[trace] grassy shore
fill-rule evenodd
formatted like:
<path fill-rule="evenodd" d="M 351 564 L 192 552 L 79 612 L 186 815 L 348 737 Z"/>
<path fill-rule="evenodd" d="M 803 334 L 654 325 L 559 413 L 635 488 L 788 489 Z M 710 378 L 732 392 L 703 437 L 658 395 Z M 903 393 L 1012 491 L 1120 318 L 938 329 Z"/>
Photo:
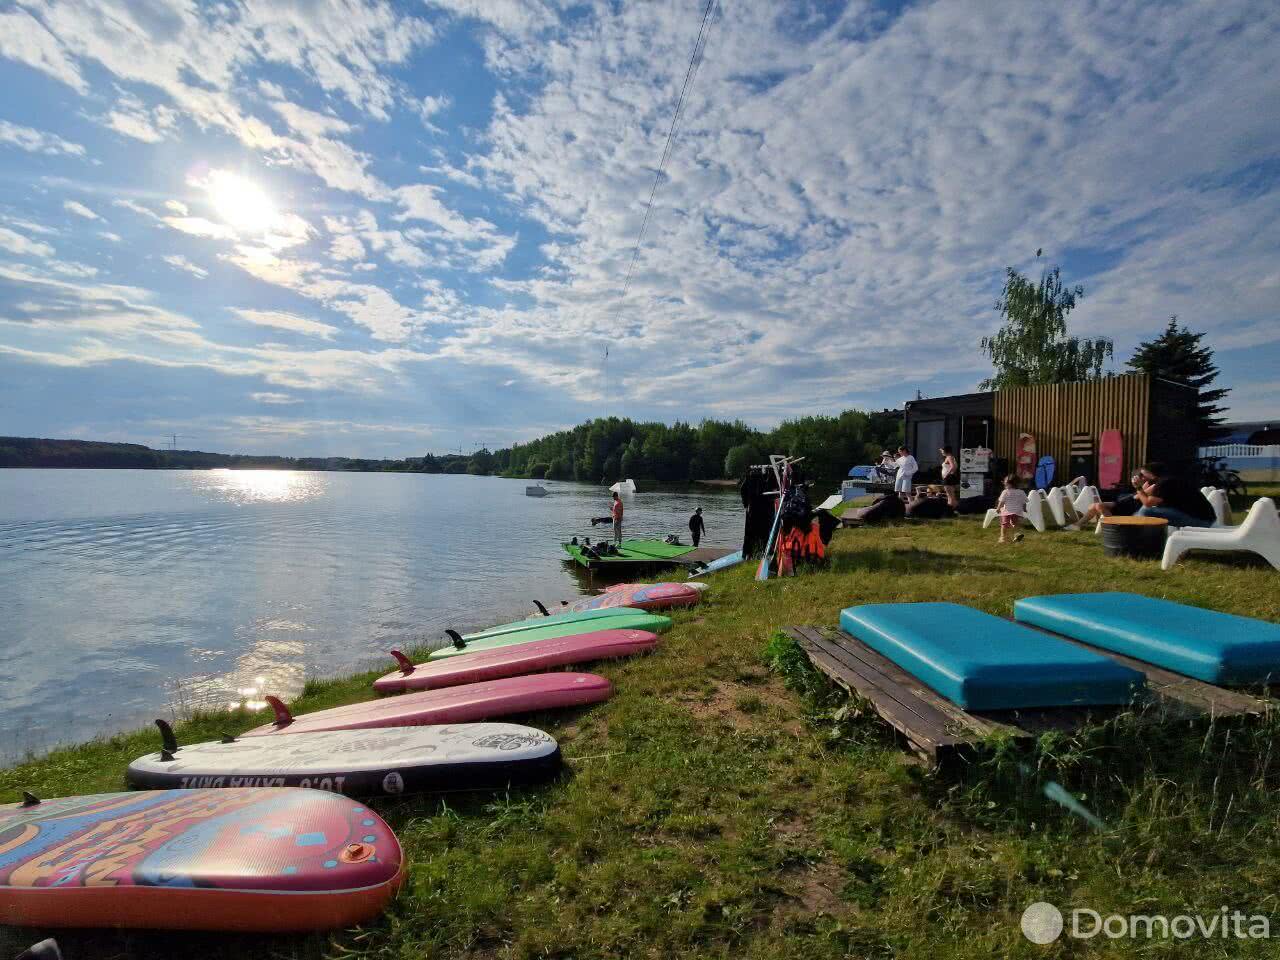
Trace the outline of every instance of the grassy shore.
<path fill-rule="evenodd" d="M 530 719 L 560 739 L 569 767 L 561 781 L 508 794 L 425 797 L 376 804 L 403 841 L 409 862 L 405 889 L 386 916 L 362 929 L 308 937 L 116 934 L 60 935 L 70 960 L 82 957 L 291 958 L 576 957 L 1008 958 L 1122 955 L 1222 957 L 1275 956 L 1267 942 L 1218 939 L 1185 944 L 1097 939 L 1038 948 L 1023 940 L 1018 921 L 1024 906 L 1039 900 L 1111 913 L 1216 914 L 1222 906 L 1271 917 L 1280 937 L 1276 865 L 1280 860 L 1280 800 L 1271 748 L 1276 725 L 1264 720 L 1231 729 L 1132 713 L 1074 737 L 1047 737 L 1025 756 L 998 748 L 959 779 L 934 776 L 895 744 L 877 718 L 809 672 L 776 633 L 786 623 L 834 623 L 841 608 L 855 603 L 947 599 L 1006 616 L 1019 596 L 1047 592 L 1126 589 L 1280 622 L 1280 576 L 1261 564 L 1194 556 L 1166 574 L 1155 563 L 1106 559 L 1092 533 L 1030 533 L 1021 545 L 995 546 L 995 533 L 970 518 L 837 532 L 828 569 L 758 584 L 746 564 L 717 575 L 703 605 L 681 614 L 656 655 L 599 667 L 617 685 L 615 699 L 589 710 Z M 156 747 L 155 734 L 144 730 L 51 754 L 0 773 L 0 800 L 14 800 L 22 788 L 47 796 L 120 789 L 127 761 Z M 309 684 L 295 707 L 303 711 L 369 698 L 372 675 Z M 197 717 L 177 728 L 187 742 L 245 729 L 261 718 L 225 714 Z M 1056 782 L 1106 825 L 1098 830 L 1045 795 Z"/>

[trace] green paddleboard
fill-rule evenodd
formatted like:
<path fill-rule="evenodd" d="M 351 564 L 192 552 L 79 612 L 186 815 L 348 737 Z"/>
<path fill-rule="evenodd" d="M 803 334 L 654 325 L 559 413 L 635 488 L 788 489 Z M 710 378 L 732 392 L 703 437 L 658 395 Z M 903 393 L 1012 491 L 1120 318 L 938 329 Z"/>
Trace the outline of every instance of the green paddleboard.
<path fill-rule="evenodd" d="M 483 650 L 541 640 L 580 635 L 601 630 L 635 629 L 658 633 L 665 632 L 671 625 L 670 618 L 629 608 L 610 608 L 606 610 L 583 611 L 509 624 L 464 637 L 465 648 L 459 649 L 452 645 L 430 653 L 429 660 L 437 660 Z M 606 617 L 582 617 L 588 613 L 611 613 Z"/>

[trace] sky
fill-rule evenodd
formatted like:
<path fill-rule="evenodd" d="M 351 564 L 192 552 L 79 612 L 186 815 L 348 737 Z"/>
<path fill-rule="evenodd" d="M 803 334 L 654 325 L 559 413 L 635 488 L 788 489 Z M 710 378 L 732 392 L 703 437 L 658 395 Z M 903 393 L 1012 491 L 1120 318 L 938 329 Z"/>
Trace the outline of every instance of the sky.
<path fill-rule="evenodd" d="M 1116 369 L 1175 314 L 1216 350 L 1234 419 L 1280 418 L 1280 3 L 1139 3 L 717 1 L 629 284 L 625 281 L 703 13 L 704 0 L 634 2 L 274 0 L 0 1 L 0 430 L 0 434 L 111 440 L 232 452 L 395 457 L 508 445 L 604 414 L 662 421 L 740 418 L 765 429 L 790 416 L 899 406 L 909 398 L 971 391 L 990 371 L 977 342 L 1000 323 L 993 305 L 1008 265 L 1035 275 L 1052 263 L 1086 289 L 1069 331 L 1115 338 Z"/>

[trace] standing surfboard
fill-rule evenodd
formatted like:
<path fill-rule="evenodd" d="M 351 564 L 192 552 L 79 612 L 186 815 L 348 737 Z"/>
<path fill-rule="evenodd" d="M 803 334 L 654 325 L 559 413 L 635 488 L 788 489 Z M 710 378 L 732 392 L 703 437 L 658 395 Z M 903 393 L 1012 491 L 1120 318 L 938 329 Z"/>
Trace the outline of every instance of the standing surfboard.
<path fill-rule="evenodd" d="M 346 705 L 294 716 L 279 699 L 271 696 L 265 698 L 275 712 L 275 721 L 252 729 L 241 736 L 294 735 L 306 732 L 473 722 L 502 716 L 595 703 L 607 699 L 613 691 L 608 679 L 591 674 L 557 672 L 502 679 Z"/>
<path fill-rule="evenodd" d="M 1051 486 L 1056 470 L 1056 462 L 1052 456 L 1044 455 L 1037 463 L 1034 479 L 1035 486 L 1040 489 L 1048 490 Z"/>
<path fill-rule="evenodd" d="M 134 760 L 126 771 L 126 782 L 135 789 L 270 787 L 309 787 L 358 797 L 504 788 L 512 784 L 536 782 L 554 774 L 560 768 L 560 747 L 550 735 L 529 727 L 503 723 L 468 723 L 464 724 L 361 730 L 340 730 L 305 733 L 290 737 L 256 737 L 178 746 L 167 726 L 161 726 L 167 748 Z"/>
<path fill-rule="evenodd" d="M 1101 490 L 1110 490 L 1120 487 L 1123 477 L 1123 440 L 1121 432 L 1117 430 L 1105 430 L 1100 434 L 1099 451 L 1098 485 Z"/>
<path fill-rule="evenodd" d="M 476 652 L 467 656 L 415 664 L 397 650 L 391 653 L 401 668 L 374 681 L 374 689 L 381 693 L 396 693 L 414 690 L 436 689 L 530 674 L 579 663 L 623 657 L 653 650 L 658 642 L 658 636 L 651 632 L 631 630 L 608 630 L 568 637 L 554 638 Z"/>
<path fill-rule="evenodd" d="M 0 924 L 47 927 L 107 927 L 262 932 L 298 931 L 352 926 L 378 914 L 393 895 L 401 879 L 402 855 L 397 838 L 377 814 L 349 798 L 317 790 L 279 789 L 178 790 L 104 794 L 39 800 L 0 806 Z"/>
<path fill-rule="evenodd" d="M 1017 439 L 1015 451 L 1015 474 L 1024 481 L 1033 480 L 1037 461 L 1037 449 L 1035 437 L 1027 433 L 1020 433 Z"/>
<path fill-rule="evenodd" d="M 1094 481 L 1096 468 L 1092 436 L 1087 432 L 1077 432 L 1072 435 L 1070 449 L 1069 468 L 1068 472 L 1071 477 L 1085 477 L 1087 482 Z"/>

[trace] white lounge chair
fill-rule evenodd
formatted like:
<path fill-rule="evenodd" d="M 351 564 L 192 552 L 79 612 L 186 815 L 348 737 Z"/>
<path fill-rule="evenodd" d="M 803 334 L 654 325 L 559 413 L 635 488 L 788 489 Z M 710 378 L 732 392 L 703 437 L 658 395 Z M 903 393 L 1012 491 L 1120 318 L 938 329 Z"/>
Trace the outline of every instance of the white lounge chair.
<path fill-rule="evenodd" d="M 1228 496 L 1225 490 L 1208 488 L 1208 492 L 1203 494 L 1213 507 L 1215 514 L 1214 528 L 1232 526 L 1232 515 Z"/>
<path fill-rule="evenodd" d="M 999 511 L 993 508 L 986 511 L 982 525 L 984 529 L 988 528 L 992 523 L 998 519 L 999 515 Z"/>
<path fill-rule="evenodd" d="M 1078 496 L 1073 499 L 1073 505 L 1078 514 L 1084 515 L 1088 511 L 1091 506 L 1101 501 L 1100 495 L 1096 486 L 1088 485 L 1083 488 Z"/>
<path fill-rule="evenodd" d="M 1048 521 L 1052 516 L 1047 508 L 1045 494 L 1038 489 L 1032 491 L 1028 494 L 1026 511 L 1028 520 L 1037 531 L 1043 532 L 1047 529 Z"/>
<path fill-rule="evenodd" d="M 1053 488 L 1046 497 L 1046 503 L 1054 522 L 1060 527 L 1076 522 L 1080 519 L 1069 494 L 1066 488 Z"/>
<path fill-rule="evenodd" d="M 1187 550 L 1243 551 L 1257 553 L 1280 571 L 1280 516 L 1274 500 L 1264 497 L 1254 503 L 1245 519 L 1239 526 L 1207 529 L 1190 527 L 1169 531 L 1162 563 L 1162 569 L 1169 570 Z"/>

